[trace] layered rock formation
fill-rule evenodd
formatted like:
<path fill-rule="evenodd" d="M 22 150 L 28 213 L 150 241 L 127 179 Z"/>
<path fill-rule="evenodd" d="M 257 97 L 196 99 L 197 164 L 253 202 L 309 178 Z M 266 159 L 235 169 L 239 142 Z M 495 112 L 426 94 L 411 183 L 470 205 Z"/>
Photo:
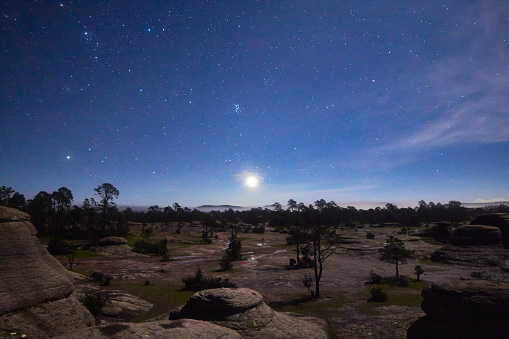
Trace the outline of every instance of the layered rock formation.
<path fill-rule="evenodd" d="M 502 236 L 500 229 L 494 226 L 478 225 L 470 225 L 466 226 L 461 226 L 455 229 L 449 239 L 449 243 L 435 252 L 431 255 L 431 261 L 459 265 L 488 266 L 505 266 L 505 261 L 509 259 L 509 252 L 501 246 Z"/>
<path fill-rule="evenodd" d="M 509 284 L 478 280 L 478 281 L 459 282 L 453 285 L 446 284 L 440 285 L 433 284 L 422 291 L 423 301 L 421 306 L 426 315 L 410 326 L 407 333 L 409 339 L 428 338 L 507 338 L 509 331 Z"/>
<path fill-rule="evenodd" d="M 503 245 L 505 248 L 509 248 L 509 215 L 504 213 L 493 213 L 491 214 L 486 214 L 477 216 L 474 220 L 472 220 L 471 224 L 482 225 L 486 225 L 493 226 L 499 228 L 502 234 L 503 241 Z"/>
<path fill-rule="evenodd" d="M 217 325 L 235 330 L 244 338 L 327 338 L 323 326 L 294 316 L 274 311 L 264 303 L 261 295 L 257 292 L 246 288 L 230 289 L 216 289 L 201 291 L 194 294 L 185 305 L 170 312 L 170 320 L 181 319 L 193 319 L 211 322 Z"/>
<path fill-rule="evenodd" d="M 502 240 L 502 236 L 501 231 L 497 227 L 481 225 L 469 225 L 467 226 L 461 226 L 455 229 L 451 236 L 449 240 L 450 243 L 457 246 L 484 246 L 495 245 L 500 244 Z"/>
<path fill-rule="evenodd" d="M 141 254 L 132 251 L 132 249 L 127 244 L 127 240 L 121 237 L 110 236 L 110 237 L 101 238 L 98 242 L 98 245 L 93 248 L 93 251 L 101 255 L 110 256 L 123 256 L 121 257 L 130 256 L 141 256 Z"/>
<path fill-rule="evenodd" d="M 36 229 L 30 222 L 29 215 L 14 209 L 0 206 L 0 238 L 2 242 L 0 249 L 0 337 L 5 333 L 21 333 L 33 338 L 42 338 L 66 333 L 74 329 L 94 325 L 94 319 L 88 310 L 75 298 L 72 278 L 61 264 L 49 254 L 36 237 Z"/>

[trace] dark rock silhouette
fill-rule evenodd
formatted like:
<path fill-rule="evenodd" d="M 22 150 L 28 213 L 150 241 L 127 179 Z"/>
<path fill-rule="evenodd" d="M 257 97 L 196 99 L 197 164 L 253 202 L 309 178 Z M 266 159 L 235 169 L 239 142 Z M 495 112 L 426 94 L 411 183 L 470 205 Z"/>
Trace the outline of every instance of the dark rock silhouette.
<path fill-rule="evenodd" d="M 494 245 L 499 244 L 502 240 L 502 236 L 501 232 L 498 228 L 493 226 L 477 225 L 470 225 L 466 226 L 461 226 L 455 229 L 452 234 L 449 240 L 450 243 L 457 246 L 479 246 Z"/>
<path fill-rule="evenodd" d="M 409 339 L 436 338 L 508 338 L 509 329 L 509 284 L 490 281 L 478 280 L 479 281 L 458 282 L 453 285 L 447 284 L 438 285 L 434 284 L 424 289 L 421 293 L 424 299 L 421 306 L 426 315 L 411 325 L 407 333 Z"/>
<path fill-rule="evenodd" d="M 509 215 L 504 213 L 493 213 L 491 214 L 485 214 L 477 216 L 474 220 L 472 220 L 471 224 L 480 225 L 485 225 L 497 227 L 500 229 L 502 236 L 503 240 L 503 245 L 505 248 L 509 248 Z"/>

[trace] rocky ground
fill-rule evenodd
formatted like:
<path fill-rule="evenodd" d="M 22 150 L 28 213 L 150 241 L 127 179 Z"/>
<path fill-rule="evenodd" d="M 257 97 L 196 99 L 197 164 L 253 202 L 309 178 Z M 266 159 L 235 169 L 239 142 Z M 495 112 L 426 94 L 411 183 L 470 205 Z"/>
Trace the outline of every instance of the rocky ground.
<path fill-rule="evenodd" d="M 102 286 L 81 276 L 76 282 L 77 290 L 83 292 L 90 288 L 99 289 L 105 293 L 121 296 L 121 302 L 127 303 L 124 291 L 148 302 L 132 301 L 140 308 L 126 312 L 117 311 L 115 315 L 101 318 L 103 323 L 122 321 L 136 321 L 167 314 L 172 309 L 185 303 L 192 293 L 180 291 L 184 284 L 180 281 L 183 277 L 194 275 L 199 267 L 206 276 L 228 278 L 238 286 L 258 290 L 266 303 L 275 310 L 294 312 L 323 318 L 329 323 L 329 332 L 337 338 L 406 338 L 407 327 L 424 314 L 420 307 L 422 287 L 431 282 L 456 282 L 471 278 L 472 272 L 484 271 L 499 280 L 505 280 L 507 273 L 497 268 L 484 268 L 475 263 L 464 262 L 456 265 L 436 263 L 430 260 L 433 253 L 445 245 L 428 238 L 399 234 L 400 229 L 391 227 L 382 228 L 376 227 L 342 230 L 343 243 L 337 246 L 337 253 L 329 258 L 324 265 L 320 299 L 310 299 L 308 291 L 302 286 L 301 279 L 307 274 L 312 274 L 312 269 L 289 269 L 289 259 L 295 257 L 295 246 L 286 246 L 286 234 L 272 232 L 269 226 L 264 234 L 239 233 L 244 260 L 236 262 L 231 272 L 220 272 L 218 262 L 228 245 L 229 232 L 217 232 L 212 244 L 199 244 L 202 228 L 186 225 L 180 234 L 175 234 L 174 227 L 154 225 L 153 241 L 165 238 L 169 240 L 170 258 L 168 262 L 161 261 L 161 257 L 141 255 L 126 250 L 126 245 L 114 245 L 108 249 L 98 249 L 99 257 L 75 259 L 74 270 L 86 275 L 99 271 L 112 276 L 111 286 Z M 394 266 L 379 260 L 378 250 L 383 247 L 386 238 L 392 234 L 405 242 L 407 248 L 415 250 L 417 257 L 400 266 L 400 273 L 411 278 L 409 287 L 381 286 L 388 295 L 388 301 L 381 303 L 368 302 L 372 286 L 366 283 L 372 271 L 388 278 L 396 273 Z M 426 272 L 420 277 L 425 282 L 415 282 L 414 268 L 418 264 Z M 131 233 L 138 236 L 141 231 L 141 225 L 131 225 Z M 492 255 L 503 256 L 502 260 L 507 262 L 507 251 L 502 249 Z M 374 239 L 366 239 L 366 231 L 376 234 Z M 63 265 L 67 265 L 66 258 L 59 258 Z M 153 305 L 149 312 L 147 304 Z"/>

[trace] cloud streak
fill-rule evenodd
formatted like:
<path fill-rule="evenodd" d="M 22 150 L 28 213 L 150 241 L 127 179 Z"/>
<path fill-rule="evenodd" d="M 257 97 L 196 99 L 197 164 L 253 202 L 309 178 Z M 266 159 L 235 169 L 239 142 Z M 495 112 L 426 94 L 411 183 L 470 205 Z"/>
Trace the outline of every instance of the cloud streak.
<path fill-rule="evenodd" d="M 426 149 L 463 144 L 485 144 L 509 141 L 509 70 L 507 66 L 508 55 L 506 37 L 503 29 L 495 27 L 502 19 L 497 17 L 498 13 L 495 5 L 495 10 L 485 12 L 473 22 L 475 7 L 459 14 L 456 20 L 458 24 L 456 30 L 452 32 L 465 47 L 458 47 L 454 54 L 442 57 L 412 80 L 408 88 L 417 88 L 426 83 L 425 90 L 405 93 L 407 97 L 417 103 L 421 108 L 415 119 L 421 119 L 420 127 L 385 145 L 385 150 L 409 150 Z M 507 27 L 507 22 L 501 24 Z"/>

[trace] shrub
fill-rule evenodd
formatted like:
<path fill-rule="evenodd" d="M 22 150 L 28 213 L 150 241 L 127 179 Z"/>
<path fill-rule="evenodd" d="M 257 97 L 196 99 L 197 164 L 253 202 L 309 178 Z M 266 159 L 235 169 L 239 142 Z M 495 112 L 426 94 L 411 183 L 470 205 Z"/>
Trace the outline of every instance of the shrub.
<path fill-rule="evenodd" d="M 104 273 L 100 272 L 97 272 L 95 271 L 90 274 L 90 278 L 94 279 L 95 281 L 99 281 L 99 282 L 103 280 L 104 276 Z"/>
<path fill-rule="evenodd" d="M 369 299 L 370 301 L 379 302 L 383 302 L 387 300 L 387 296 L 385 292 L 383 292 L 383 289 L 379 288 L 372 288 L 371 291 L 371 298 Z"/>
<path fill-rule="evenodd" d="M 252 233 L 265 233 L 265 227 L 263 226 L 257 226 L 253 228 Z"/>
<path fill-rule="evenodd" d="M 373 239 L 375 238 L 375 234 L 371 232 L 367 232 L 366 234 L 366 238 L 369 239 Z"/>
<path fill-rule="evenodd" d="M 97 317 L 101 312 L 104 306 L 108 299 L 106 296 L 97 295 L 85 293 L 85 297 L 83 301 L 82 302 L 83 306 L 87 308 L 94 317 Z"/>
<path fill-rule="evenodd" d="M 114 278 L 110 275 L 105 275 L 104 278 L 104 280 L 102 284 L 100 285 L 103 286 L 110 286 L 110 284 L 113 279 Z"/>
<path fill-rule="evenodd" d="M 164 239 L 157 242 L 153 243 L 146 240 L 142 240 L 135 243 L 134 247 L 134 251 L 137 252 L 145 254 L 151 254 L 160 255 L 164 256 L 168 251 L 166 245 L 168 240 Z"/>
<path fill-rule="evenodd" d="M 382 277 L 371 270 L 370 277 L 369 281 L 367 282 L 370 284 L 381 284 L 382 282 Z"/>
<path fill-rule="evenodd" d="M 204 277 L 203 273 L 199 267 L 194 277 L 190 276 L 182 278 L 182 282 L 185 284 L 184 290 L 189 290 L 194 292 L 203 290 L 207 289 L 220 288 L 233 288 L 238 287 L 233 283 L 231 283 L 228 278 L 224 280 L 220 277 L 216 278 L 208 278 Z"/>
<path fill-rule="evenodd" d="M 397 285 L 403 287 L 407 287 L 409 284 L 408 278 L 406 276 L 402 275 L 401 274 L 397 280 Z"/>
<path fill-rule="evenodd" d="M 310 274 L 306 274 L 301 281 L 302 285 L 310 291 L 312 297 L 313 295 L 314 297 L 314 292 L 311 288 L 313 281 L 313 279 Z"/>
<path fill-rule="evenodd" d="M 226 271 L 232 269 L 233 267 L 233 262 L 232 258 L 228 255 L 228 249 L 223 255 L 219 262 L 220 268 L 222 271 Z"/>

